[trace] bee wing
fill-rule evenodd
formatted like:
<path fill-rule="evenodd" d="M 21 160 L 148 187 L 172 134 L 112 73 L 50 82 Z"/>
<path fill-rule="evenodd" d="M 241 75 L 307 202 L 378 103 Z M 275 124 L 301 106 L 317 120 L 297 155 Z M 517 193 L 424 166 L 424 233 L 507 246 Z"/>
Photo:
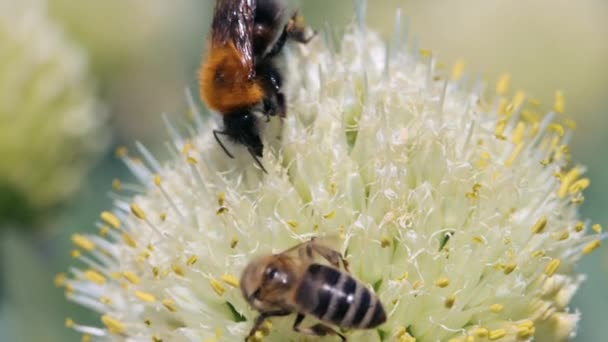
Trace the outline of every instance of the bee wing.
<path fill-rule="evenodd" d="M 242 62 L 251 72 L 253 69 L 253 39 L 254 17 L 256 4 L 256 0 L 218 0 L 216 4 L 212 25 L 212 37 L 211 41 L 214 46 L 223 46 L 232 42 L 239 53 Z"/>

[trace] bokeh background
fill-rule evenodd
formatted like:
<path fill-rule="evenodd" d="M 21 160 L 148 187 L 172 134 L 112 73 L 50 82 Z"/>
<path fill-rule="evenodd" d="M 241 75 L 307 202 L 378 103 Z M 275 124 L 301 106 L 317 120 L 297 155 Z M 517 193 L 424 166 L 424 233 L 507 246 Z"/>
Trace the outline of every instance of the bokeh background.
<path fill-rule="evenodd" d="M 82 185 L 70 200 L 64 201 L 39 219 L 10 225 L 15 229 L 0 231 L 1 289 L 3 296 L 0 302 L 0 341 L 80 341 L 80 336 L 64 327 L 65 317 L 78 317 L 79 322 L 96 323 L 96 318 L 81 308 L 64 300 L 62 290 L 53 286 L 54 275 L 67 270 L 71 262 L 71 234 L 81 231 L 93 231 L 99 212 L 111 207 L 110 193 L 114 179 L 127 183 L 130 177 L 125 167 L 114 158 L 114 149 L 121 144 L 131 148 L 139 140 L 161 157 L 166 136 L 160 113 L 165 113 L 176 122 L 187 120 L 185 90 L 191 87 L 196 94 L 196 71 L 205 42 L 213 7 L 212 0 L 115 0 L 93 1 L 53 0 L 0 0 L 4 4 L 30 2 L 62 30 L 67 39 L 84 51 L 97 98 L 103 105 L 111 143 L 84 179 Z M 608 143 L 608 1 L 602 0 L 491 0 L 373 0 L 368 2 L 368 24 L 390 38 L 398 8 L 409 33 L 407 38 L 410 45 L 429 49 L 448 65 L 463 57 L 469 74 L 482 76 L 491 87 L 502 72 L 510 72 L 514 89 L 521 89 L 550 106 L 556 89 L 562 90 L 566 97 L 566 115 L 576 120 L 578 126 L 571 147 L 575 161 L 589 167 L 587 175 L 593 184 L 585 193 L 586 200 L 581 208 L 582 217 L 608 226 L 608 180 L 605 176 L 608 160 L 605 149 Z M 608 312 L 608 248 L 603 248 L 582 260 L 579 270 L 589 276 L 574 299 L 573 306 L 583 313 L 575 341 L 603 341 L 608 334 L 605 316 Z M 351 0 L 301 0 L 290 5 L 300 8 L 310 25 L 319 28 L 330 26 L 341 28 L 353 19 L 354 7 Z"/>

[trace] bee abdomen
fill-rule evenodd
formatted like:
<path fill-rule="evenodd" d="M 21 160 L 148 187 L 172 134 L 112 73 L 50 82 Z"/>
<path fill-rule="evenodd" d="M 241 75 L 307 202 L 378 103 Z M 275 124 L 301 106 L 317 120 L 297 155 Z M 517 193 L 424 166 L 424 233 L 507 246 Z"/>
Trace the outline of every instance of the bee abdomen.
<path fill-rule="evenodd" d="M 375 327 L 383 323 L 386 319 L 386 314 L 378 298 L 374 295 L 364 286 L 348 274 L 327 266 L 316 264 L 312 264 L 308 269 L 304 280 L 297 291 L 297 301 L 303 310 L 323 321 L 345 328 L 353 328 L 366 329 Z"/>

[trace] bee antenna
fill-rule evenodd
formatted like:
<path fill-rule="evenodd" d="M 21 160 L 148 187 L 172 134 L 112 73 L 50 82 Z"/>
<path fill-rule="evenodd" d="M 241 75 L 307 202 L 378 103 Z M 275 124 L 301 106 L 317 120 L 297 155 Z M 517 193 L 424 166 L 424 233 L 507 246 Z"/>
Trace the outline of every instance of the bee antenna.
<path fill-rule="evenodd" d="M 234 157 L 228 150 L 219 138 L 218 135 L 219 134 L 226 135 L 226 132 L 223 131 L 213 130 L 213 134 L 216 140 L 222 148 L 224 151 L 230 158 L 234 159 Z"/>
<path fill-rule="evenodd" d="M 251 155 L 258 165 L 266 175 L 267 174 L 269 173 L 267 171 L 261 162 L 258 157 L 251 148 L 248 148 L 248 150 Z"/>

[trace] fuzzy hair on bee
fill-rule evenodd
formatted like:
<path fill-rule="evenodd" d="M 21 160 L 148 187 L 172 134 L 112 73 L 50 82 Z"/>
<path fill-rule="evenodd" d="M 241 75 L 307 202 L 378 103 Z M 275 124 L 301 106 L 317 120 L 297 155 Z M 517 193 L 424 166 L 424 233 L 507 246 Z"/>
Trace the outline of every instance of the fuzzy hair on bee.
<path fill-rule="evenodd" d="M 245 268 L 242 274 L 240 284 L 242 295 L 249 304 L 260 313 L 255 320 L 246 341 L 253 337 L 267 318 L 297 314 L 293 326 L 294 331 L 307 335 L 316 336 L 336 335 L 344 342 L 347 338 L 328 324 L 344 329 L 369 329 L 377 327 L 386 321 L 387 316 L 381 301 L 371 290 L 351 275 L 346 261 L 340 253 L 320 243 L 315 238 L 280 253 L 259 256 L 251 261 Z M 310 327 L 302 327 L 302 322 L 308 314 L 321 321 Z M 325 260 L 327 264 L 316 261 L 319 256 Z"/>
<path fill-rule="evenodd" d="M 231 159 L 235 157 L 229 152 L 219 136 L 226 136 L 229 140 L 245 146 L 261 169 L 267 172 L 258 158 L 262 157 L 264 148 L 260 134 L 260 124 L 256 114 L 261 112 L 268 121 L 271 116 L 285 117 L 287 109 L 286 99 L 282 88 L 285 76 L 276 64 L 276 59 L 281 53 L 286 43 L 292 41 L 305 44 L 317 34 L 304 26 L 303 18 L 296 12 L 286 21 L 286 5 L 281 0 L 217 0 L 211 28 L 211 36 L 207 45 L 207 52 L 201 64 L 198 80 L 201 101 L 210 109 L 222 115 L 223 121 L 223 129 L 214 131 L 214 136 L 224 151 Z"/>

